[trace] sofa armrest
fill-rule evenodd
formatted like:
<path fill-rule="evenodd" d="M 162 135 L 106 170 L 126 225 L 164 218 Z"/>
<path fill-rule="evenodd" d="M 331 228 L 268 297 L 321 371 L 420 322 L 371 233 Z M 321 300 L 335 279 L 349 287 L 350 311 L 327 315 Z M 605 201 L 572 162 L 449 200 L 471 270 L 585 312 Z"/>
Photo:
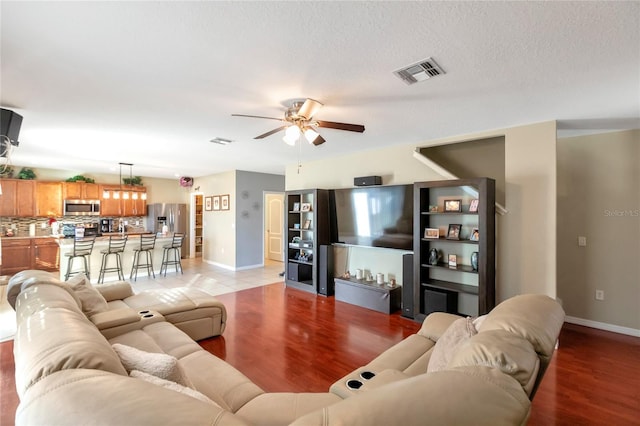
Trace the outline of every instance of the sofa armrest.
<path fill-rule="evenodd" d="M 428 315 L 425 319 L 420 330 L 416 333 L 431 340 L 436 342 L 453 322 L 461 317 L 457 315 L 441 312 L 435 312 Z"/>
<path fill-rule="evenodd" d="M 115 283 L 103 285 L 98 285 L 94 286 L 102 295 L 108 303 L 109 302 L 115 300 L 121 300 L 131 296 L 134 294 L 130 284 L 124 281 L 120 281 Z"/>
<path fill-rule="evenodd" d="M 98 313 L 91 316 L 90 319 L 99 330 L 102 330 L 120 326 L 131 323 L 140 322 L 141 318 L 140 314 L 136 311 L 130 308 L 124 308 L 120 309 L 116 309 Z"/>
<path fill-rule="evenodd" d="M 372 425 L 423 425 L 427 424 L 442 425 L 526 425 L 530 410 L 531 403 L 518 382 L 514 379 L 493 368 L 485 367 L 466 367 L 421 375 L 398 381 L 364 392 L 308 414 L 295 420 L 290 426 L 312 426 L 343 425 L 363 426 Z"/>

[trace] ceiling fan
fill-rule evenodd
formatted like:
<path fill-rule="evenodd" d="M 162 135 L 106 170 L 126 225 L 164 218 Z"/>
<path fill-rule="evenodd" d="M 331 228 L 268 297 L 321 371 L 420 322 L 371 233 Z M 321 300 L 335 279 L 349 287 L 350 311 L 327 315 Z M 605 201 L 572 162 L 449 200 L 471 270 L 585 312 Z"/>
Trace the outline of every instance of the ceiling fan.
<path fill-rule="evenodd" d="M 317 111 L 324 105 L 320 102 L 307 98 L 304 102 L 298 101 L 294 101 L 291 106 L 285 111 L 284 118 L 279 118 L 239 114 L 232 114 L 232 116 L 258 118 L 276 120 L 283 122 L 282 126 L 255 137 L 254 139 L 262 139 L 267 137 L 280 131 L 285 130 L 284 141 L 290 145 L 294 145 L 302 134 L 308 142 L 314 145 L 321 145 L 326 140 L 313 129 L 317 127 L 324 128 L 328 128 L 362 133 L 366 128 L 362 125 L 333 122 L 329 121 L 313 120 L 312 118 Z"/>

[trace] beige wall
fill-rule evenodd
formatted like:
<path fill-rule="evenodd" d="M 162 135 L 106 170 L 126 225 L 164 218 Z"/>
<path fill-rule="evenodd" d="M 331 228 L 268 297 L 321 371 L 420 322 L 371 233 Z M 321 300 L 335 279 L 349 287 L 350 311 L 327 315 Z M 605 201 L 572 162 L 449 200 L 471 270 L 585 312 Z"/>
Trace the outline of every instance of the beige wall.
<path fill-rule="evenodd" d="M 568 316 L 640 330 L 640 130 L 558 139 L 558 226 L 557 233 L 558 295 L 562 300 Z M 584 236 L 588 239 L 585 248 L 577 245 L 578 236 Z M 595 300 L 595 289 L 604 291 L 604 301 Z"/>
<path fill-rule="evenodd" d="M 353 178 L 358 176 L 379 175 L 383 177 L 383 184 L 401 184 L 442 178 L 412 157 L 416 147 L 436 145 L 496 137 L 504 137 L 505 149 L 506 215 L 498 217 L 497 287 L 498 301 L 522 293 L 541 293 L 556 297 L 556 121 L 552 121 L 506 129 L 502 129 L 458 136 L 416 144 L 401 145 L 303 164 L 299 174 L 297 165 L 288 166 L 286 172 L 286 190 L 312 188 L 336 188 L 353 186 Z"/>
<path fill-rule="evenodd" d="M 235 220 L 236 180 L 236 171 L 222 173 L 194 179 L 194 187 L 199 187 L 199 191 L 203 193 L 204 197 L 226 194 L 230 194 L 230 210 L 224 211 L 203 211 L 203 261 L 233 270 L 236 265 L 236 224 Z"/>

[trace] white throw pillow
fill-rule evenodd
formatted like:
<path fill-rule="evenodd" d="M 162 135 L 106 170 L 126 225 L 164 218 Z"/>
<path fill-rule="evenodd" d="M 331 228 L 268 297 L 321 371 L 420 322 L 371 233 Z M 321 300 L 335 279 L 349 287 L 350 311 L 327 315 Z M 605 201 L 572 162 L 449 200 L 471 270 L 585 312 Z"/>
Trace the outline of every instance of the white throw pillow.
<path fill-rule="evenodd" d="M 78 274 L 65 283 L 72 288 L 75 294 L 80 299 L 82 306 L 82 310 L 88 318 L 97 313 L 108 311 L 108 305 L 101 293 L 94 288 L 84 274 Z"/>
<path fill-rule="evenodd" d="M 184 386 L 175 382 L 160 378 L 156 376 L 137 370 L 132 370 L 129 375 L 131 377 L 140 379 L 148 382 L 189 396 L 197 399 L 203 402 L 209 403 L 218 407 L 220 406 L 205 395 L 198 391 L 189 387 Z"/>
<path fill-rule="evenodd" d="M 151 375 L 174 382 L 187 387 L 193 388 L 192 384 L 182 369 L 177 359 L 170 355 L 162 353 L 155 353 L 143 351 L 133 347 L 117 343 L 111 345 L 119 357 L 124 367 L 129 373 L 134 370 L 138 370 Z"/>
<path fill-rule="evenodd" d="M 459 345 L 461 344 L 477 333 L 472 318 L 461 318 L 454 321 L 440 337 L 434 346 L 429 362 L 427 370 L 428 373 L 444 370 L 447 366 L 449 362 L 453 357 Z"/>

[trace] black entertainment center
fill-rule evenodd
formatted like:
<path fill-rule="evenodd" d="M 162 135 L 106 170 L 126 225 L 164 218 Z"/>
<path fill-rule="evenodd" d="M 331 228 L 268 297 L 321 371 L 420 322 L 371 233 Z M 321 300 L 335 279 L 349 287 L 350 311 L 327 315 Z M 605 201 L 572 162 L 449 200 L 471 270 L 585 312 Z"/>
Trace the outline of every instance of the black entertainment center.
<path fill-rule="evenodd" d="M 419 320 L 431 309 L 459 313 L 456 296 L 476 298 L 477 311 L 483 312 L 495 303 L 495 217 L 493 180 L 488 178 L 424 182 L 406 185 L 377 185 L 327 190 L 319 189 L 286 191 L 286 228 L 287 232 L 286 285 L 326 296 L 336 295 L 336 299 L 387 313 L 402 309 L 402 315 Z M 346 271 L 335 271 L 340 276 L 334 278 L 334 245 L 352 250 L 363 247 L 399 250 L 402 257 L 402 282 L 392 283 L 385 280 L 379 282 L 370 276 L 356 277 L 354 271 L 345 276 Z M 454 267 L 440 263 L 435 278 L 430 274 L 434 267 L 427 262 L 429 249 L 435 248 L 446 253 L 458 253 L 459 264 Z M 446 238 L 447 226 L 465 216 L 462 239 L 450 240 Z M 459 212 L 445 212 L 440 199 L 442 195 L 460 202 L 466 210 Z M 473 259 L 479 259 L 477 270 L 471 267 L 468 249 L 458 251 L 456 242 L 479 252 Z M 481 235 L 490 236 L 479 241 L 470 241 L 466 234 L 477 227 Z M 476 198 L 480 200 L 480 211 L 469 214 L 467 205 Z M 439 238 L 433 239 L 427 237 L 425 228 L 441 228 Z M 460 193 L 467 187 L 473 190 L 469 193 Z M 458 283 L 460 273 L 468 275 Z M 452 274 L 444 280 L 441 275 Z"/>

